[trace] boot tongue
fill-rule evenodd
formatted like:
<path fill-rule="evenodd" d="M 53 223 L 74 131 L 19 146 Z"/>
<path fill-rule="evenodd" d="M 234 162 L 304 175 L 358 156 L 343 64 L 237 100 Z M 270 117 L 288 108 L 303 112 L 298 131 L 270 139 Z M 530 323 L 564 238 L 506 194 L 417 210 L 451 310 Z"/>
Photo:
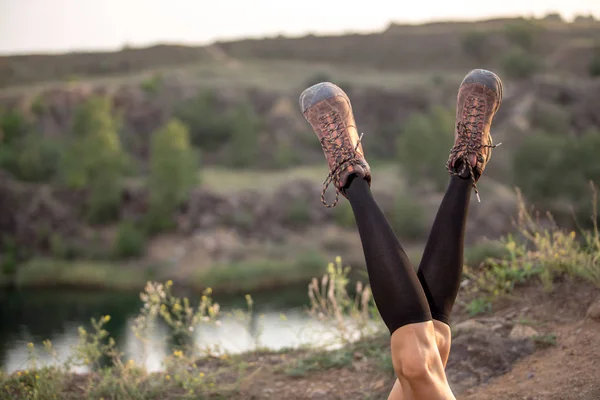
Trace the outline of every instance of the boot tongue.
<path fill-rule="evenodd" d="M 467 164 L 461 159 L 457 159 L 453 167 L 458 176 L 464 179 L 466 179 L 470 178 L 470 171 Z M 472 168 L 473 167 L 475 167 L 476 160 L 476 156 L 472 156 L 472 159 L 470 160 Z"/>

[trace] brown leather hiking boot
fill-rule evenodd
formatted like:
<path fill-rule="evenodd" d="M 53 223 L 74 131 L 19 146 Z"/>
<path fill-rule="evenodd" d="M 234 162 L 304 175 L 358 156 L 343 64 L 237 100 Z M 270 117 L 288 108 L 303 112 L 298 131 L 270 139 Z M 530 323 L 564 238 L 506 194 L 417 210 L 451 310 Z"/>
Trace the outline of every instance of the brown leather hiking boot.
<path fill-rule="evenodd" d="M 451 175 L 456 175 L 466 179 L 471 179 L 479 202 L 480 200 L 476 183 L 481 176 L 487 163 L 491 157 L 492 149 L 496 147 L 493 143 L 490 133 L 491 124 L 494 116 L 501 104 L 503 88 L 500 78 L 495 74 L 489 71 L 481 69 L 475 69 L 468 73 L 460 85 L 457 98 L 455 142 L 450 154 L 447 164 L 447 169 Z"/>
<path fill-rule="evenodd" d="M 321 196 L 322 203 L 328 207 L 333 207 L 337 204 L 340 193 L 345 196 L 345 190 L 349 177 L 354 174 L 359 177 L 371 182 L 370 168 L 365 159 L 352 110 L 349 98 L 341 88 L 329 82 L 323 82 L 310 87 L 303 91 L 299 99 L 301 109 L 305 117 L 312 127 L 320 141 L 329 166 L 330 172 L 323 184 L 323 190 Z M 336 189 L 336 199 L 331 205 L 325 201 L 325 191 L 332 181 Z"/>

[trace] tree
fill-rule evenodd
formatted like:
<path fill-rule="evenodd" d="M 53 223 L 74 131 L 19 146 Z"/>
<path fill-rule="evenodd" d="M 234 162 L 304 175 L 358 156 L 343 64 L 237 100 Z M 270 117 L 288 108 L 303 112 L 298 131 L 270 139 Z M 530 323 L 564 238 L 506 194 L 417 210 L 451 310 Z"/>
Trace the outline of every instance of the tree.
<path fill-rule="evenodd" d="M 121 181 L 125 173 L 127 158 L 121 147 L 118 135 L 119 124 L 113 115 L 110 101 L 104 97 L 92 97 L 82 104 L 76 112 L 72 138 L 67 145 L 60 167 L 61 175 L 63 182 L 72 188 L 82 188 L 88 190 L 88 197 L 86 213 L 90 222 L 98 223 L 113 219 L 117 216 L 121 193 Z"/>
<path fill-rule="evenodd" d="M 435 106 L 429 113 L 425 114 L 420 113 L 412 115 L 406 123 L 397 143 L 399 162 L 410 172 L 410 176 L 419 179 L 426 177 L 432 180 L 438 188 L 443 189 L 448 179 L 448 173 L 444 166 L 443 160 L 447 159 L 454 137 L 454 113 L 440 106 Z"/>
<path fill-rule="evenodd" d="M 198 183 L 197 175 L 198 171 L 198 157 L 195 151 L 191 148 L 188 127 L 178 120 L 174 119 L 152 134 L 149 187 L 150 193 L 150 210 L 147 228 L 151 231 L 157 231 L 169 228 L 172 223 L 171 218 L 173 211 L 188 198 L 190 190 Z"/>

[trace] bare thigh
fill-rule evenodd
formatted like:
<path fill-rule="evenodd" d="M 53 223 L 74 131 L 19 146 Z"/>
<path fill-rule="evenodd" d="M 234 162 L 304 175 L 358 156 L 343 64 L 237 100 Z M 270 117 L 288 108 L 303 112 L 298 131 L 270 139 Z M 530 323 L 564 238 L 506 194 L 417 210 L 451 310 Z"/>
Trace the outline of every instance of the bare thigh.
<path fill-rule="evenodd" d="M 446 324 L 436 320 L 433 321 L 436 348 L 444 369 L 448 360 L 450 350 L 451 334 L 450 327 Z M 399 379 L 397 378 L 387 400 L 417 400 L 420 398 L 413 396 L 416 394 L 408 392 L 405 396 L 405 391 Z M 449 397 L 452 399 L 455 397 Z"/>

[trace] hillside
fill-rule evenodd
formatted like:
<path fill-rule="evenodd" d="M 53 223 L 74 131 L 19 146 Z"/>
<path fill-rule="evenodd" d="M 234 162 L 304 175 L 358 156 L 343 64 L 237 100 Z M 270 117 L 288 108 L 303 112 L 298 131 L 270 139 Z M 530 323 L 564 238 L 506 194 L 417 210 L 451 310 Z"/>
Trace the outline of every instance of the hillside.
<path fill-rule="evenodd" d="M 522 18 L 514 18 L 475 22 L 443 22 L 418 25 L 401 25 L 391 24 L 384 32 L 369 34 L 355 34 L 339 36 L 311 36 L 292 38 L 281 37 L 223 42 L 201 47 L 192 47 L 180 45 L 162 45 L 141 49 L 125 48 L 117 52 L 91 53 L 73 53 L 57 55 L 0 56 L 0 88 L 25 85 L 44 82 L 80 80 L 95 77 L 121 76 L 150 71 L 181 68 L 196 69 L 208 65 L 214 65 L 211 72 L 218 74 L 218 69 L 253 60 L 272 61 L 285 60 L 303 63 L 321 63 L 332 64 L 342 68 L 353 66 L 408 72 L 460 72 L 471 68 L 474 62 L 481 67 L 492 69 L 500 67 L 503 55 L 510 45 L 503 34 L 507 26 L 524 23 Z M 572 23 L 561 22 L 550 18 L 532 21 L 538 34 L 536 40 L 536 55 L 545 61 L 546 67 L 555 72 L 574 74 L 586 73 L 586 67 L 593 53 L 593 49 L 600 37 L 600 21 L 582 19 Z M 477 55 L 465 53 L 464 37 L 474 33 L 486 34 L 485 50 Z"/>

